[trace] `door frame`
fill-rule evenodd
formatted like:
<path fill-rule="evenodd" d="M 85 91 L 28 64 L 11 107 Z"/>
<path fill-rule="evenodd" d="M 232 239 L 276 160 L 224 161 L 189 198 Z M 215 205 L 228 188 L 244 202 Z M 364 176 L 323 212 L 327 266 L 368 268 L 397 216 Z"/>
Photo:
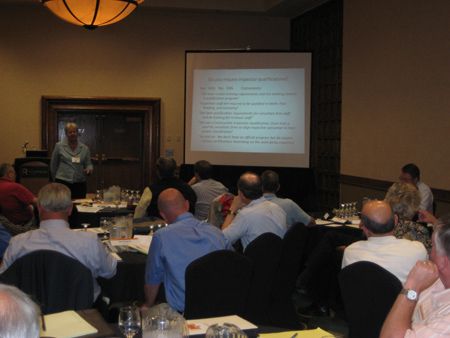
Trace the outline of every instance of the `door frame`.
<path fill-rule="evenodd" d="M 101 111 L 105 115 L 119 111 L 124 114 L 131 113 L 142 113 L 144 117 L 144 133 L 143 137 L 144 141 L 143 148 L 142 175 L 141 184 L 143 189 L 147 187 L 157 180 L 157 176 L 154 163 L 155 164 L 160 155 L 160 114 L 161 98 L 132 98 L 110 97 L 90 97 L 68 96 L 42 96 L 41 100 L 42 108 L 42 148 L 47 149 L 49 158 L 52 154 L 57 141 L 58 114 L 71 112 L 80 113 L 84 113 L 91 110 Z"/>

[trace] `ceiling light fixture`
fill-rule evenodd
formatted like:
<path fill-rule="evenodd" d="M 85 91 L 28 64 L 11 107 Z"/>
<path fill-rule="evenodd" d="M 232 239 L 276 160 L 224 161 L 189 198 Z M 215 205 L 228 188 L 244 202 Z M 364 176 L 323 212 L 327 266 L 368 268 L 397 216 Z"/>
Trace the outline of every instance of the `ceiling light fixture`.
<path fill-rule="evenodd" d="M 70 23 L 81 26 L 91 30 L 98 27 L 118 22 L 127 16 L 145 0 L 39 0 L 42 4 L 54 14 L 60 18 Z"/>

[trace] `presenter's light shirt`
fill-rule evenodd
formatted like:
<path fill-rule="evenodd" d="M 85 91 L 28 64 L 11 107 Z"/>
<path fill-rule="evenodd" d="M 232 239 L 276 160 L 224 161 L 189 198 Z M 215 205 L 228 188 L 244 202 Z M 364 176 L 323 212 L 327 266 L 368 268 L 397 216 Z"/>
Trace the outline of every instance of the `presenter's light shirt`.
<path fill-rule="evenodd" d="M 56 144 L 52 157 L 50 166 L 53 179 L 59 179 L 71 183 L 76 183 L 85 182 L 86 178 L 82 171 L 85 169 L 89 169 L 92 174 L 93 168 L 91 161 L 89 148 L 84 144 L 79 141 L 76 150 L 72 151 L 66 139 Z"/>

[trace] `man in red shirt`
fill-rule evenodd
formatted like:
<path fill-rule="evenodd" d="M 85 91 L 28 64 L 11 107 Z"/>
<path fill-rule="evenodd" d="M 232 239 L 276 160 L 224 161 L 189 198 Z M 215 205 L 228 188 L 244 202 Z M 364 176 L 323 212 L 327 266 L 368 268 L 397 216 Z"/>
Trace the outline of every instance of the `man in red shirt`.
<path fill-rule="evenodd" d="M 14 168 L 9 163 L 5 163 L 0 166 L 0 213 L 4 216 L 11 222 L 15 224 L 23 224 L 29 222 L 34 216 L 33 211 L 30 205 L 37 207 L 37 199 L 30 191 L 20 184 L 14 182 L 16 174 Z"/>

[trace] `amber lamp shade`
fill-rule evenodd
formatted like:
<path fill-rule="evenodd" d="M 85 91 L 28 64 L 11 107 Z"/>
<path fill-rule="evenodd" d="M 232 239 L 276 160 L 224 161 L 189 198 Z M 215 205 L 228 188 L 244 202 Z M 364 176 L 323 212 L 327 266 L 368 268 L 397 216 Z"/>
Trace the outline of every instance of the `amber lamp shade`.
<path fill-rule="evenodd" d="M 84 27 L 88 29 L 94 29 L 100 26 L 108 25 L 120 21 L 130 14 L 144 0 L 39 0 L 42 4 L 54 14 L 60 18 L 70 23 Z"/>

